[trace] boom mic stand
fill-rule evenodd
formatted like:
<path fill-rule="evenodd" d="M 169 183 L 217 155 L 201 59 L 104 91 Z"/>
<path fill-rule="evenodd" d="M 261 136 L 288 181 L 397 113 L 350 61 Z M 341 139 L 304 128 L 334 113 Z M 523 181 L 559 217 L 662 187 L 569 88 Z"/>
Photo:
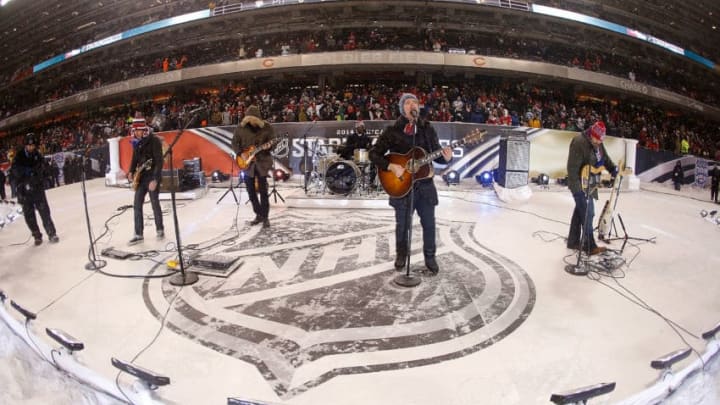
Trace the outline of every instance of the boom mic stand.
<path fill-rule="evenodd" d="M 101 259 L 97 259 L 95 248 L 95 243 L 93 239 L 87 202 L 86 187 L 86 179 L 85 162 L 89 148 L 82 156 L 82 167 L 83 167 L 81 179 L 81 187 L 85 214 L 89 240 L 90 245 L 88 255 L 89 262 L 85 266 L 85 270 L 98 270 L 106 266 L 107 262 Z"/>
<path fill-rule="evenodd" d="M 175 174 L 173 168 L 173 149 L 175 145 L 181 137 L 184 132 L 197 117 L 201 110 L 199 109 L 194 111 L 185 124 L 183 128 L 179 129 L 175 138 L 163 156 L 163 161 L 166 155 L 170 157 L 171 186 L 170 185 L 171 195 L 171 199 L 176 243 L 178 255 L 178 261 L 180 268 L 180 272 L 170 277 L 169 281 L 171 285 L 180 286 L 192 285 L 199 280 L 197 273 L 193 272 L 186 272 L 182 252 L 182 246 L 180 236 L 180 230 L 178 221 L 175 191 Z"/>
<path fill-rule="evenodd" d="M 419 285 L 421 282 L 421 278 L 417 276 L 412 275 L 410 271 L 410 264 L 412 241 L 412 223 L 414 207 L 415 177 L 416 168 L 415 165 L 415 154 L 417 127 L 417 118 L 415 118 L 414 125 L 413 142 L 411 159 L 409 159 L 411 175 L 411 187 L 408 204 L 409 208 L 406 218 L 407 229 L 406 233 L 407 237 L 406 247 L 407 251 L 406 256 L 406 270 L 404 274 L 397 275 L 394 279 L 395 284 L 406 287 L 413 287 Z"/>

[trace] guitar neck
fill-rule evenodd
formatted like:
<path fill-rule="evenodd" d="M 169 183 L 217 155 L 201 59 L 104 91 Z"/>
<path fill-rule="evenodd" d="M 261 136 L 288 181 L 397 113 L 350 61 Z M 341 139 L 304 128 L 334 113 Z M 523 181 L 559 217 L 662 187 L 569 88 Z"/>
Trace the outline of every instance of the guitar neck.
<path fill-rule="evenodd" d="M 444 148 L 442 148 L 428 154 L 422 159 L 418 161 L 418 165 L 424 165 L 429 163 L 437 158 L 441 155 Z M 453 142 L 450 146 L 451 149 L 461 146 L 465 143 L 465 139 L 459 141 Z"/>

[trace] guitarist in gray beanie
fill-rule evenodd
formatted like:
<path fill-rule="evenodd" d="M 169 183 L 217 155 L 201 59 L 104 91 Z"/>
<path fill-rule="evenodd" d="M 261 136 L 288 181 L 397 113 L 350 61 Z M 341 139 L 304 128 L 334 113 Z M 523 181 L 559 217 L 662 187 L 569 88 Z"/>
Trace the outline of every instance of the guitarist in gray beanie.
<path fill-rule="evenodd" d="M 438 195 L 432 177 L 433 172 L 432 162 L 428 162 L 422 169 L 417 171 L 414 182 L 410 180 L 413 176 L 407 171 L 405 166 L 390 161 L 388 153 L 401 154 L 410 153 L 414 143 L 426 152 L 441 150 L 441 154 L 434 161 L 443 165 L 452 159 L 452 149 L 448 147 L 441 148 L 436 131 L 428 121 L 419 117 L 419 104 L 416 96 L 410 93 L 405 93 L 400 97 L 399 106 L 401 115 L 396 122 L 385 129 L 369 153 L 369 159 L 378 167 L 378 174 L 385 189 L 390 196 L 389 205 L 395 209 L 396 229 L 396 253 L 395 268 L 399 270 L 406 266 L 409 259 L 408 242 L 408 232 L 412 224 L 412 217 L 414 210 L 418 213 L 423 231 L 423 250 L 425 265 L 432 275 L 439 273 L 439 266 L 436 260 L 436 238 L 435 207 L 438 203 Z M 398 187 L 389 186 L 393 182 L 398 183 Z M 410 198 L 413 194 L 412 211 Z M 409 191 L 414 186 L 414 194 Z"/>

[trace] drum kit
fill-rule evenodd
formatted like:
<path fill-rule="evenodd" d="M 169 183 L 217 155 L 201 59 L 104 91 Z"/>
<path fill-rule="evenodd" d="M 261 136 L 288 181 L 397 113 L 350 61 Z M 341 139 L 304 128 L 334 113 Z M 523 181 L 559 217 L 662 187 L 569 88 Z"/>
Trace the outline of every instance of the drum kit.
<path fill-rule="evenodd" d="M 306 174 L 307 186 L 307 193 L 326 194 L 349 196 L 353 195 L 368 196 L 377 194 L 383 189 L 379 185 L 374 167 L 369 159 L 369 151 L 365 149 L 355 149 L 352 160 L 343 159 L 336 151 L 341 145 L 331 144 L 321 144 L 313 141 L 312 146 L 308 151 L 308 155 L 300 164 L 300 171 L 305 173 L 305 161 L 312 165 L 310 171 Z"/>

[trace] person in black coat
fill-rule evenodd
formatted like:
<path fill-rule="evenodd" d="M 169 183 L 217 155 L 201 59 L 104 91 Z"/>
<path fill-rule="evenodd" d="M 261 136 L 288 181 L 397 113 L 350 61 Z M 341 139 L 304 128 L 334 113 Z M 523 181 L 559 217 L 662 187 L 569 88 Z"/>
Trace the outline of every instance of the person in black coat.
<path fill-rule="evenodd" d="M 684 177 L 684 172 L 681 165 L 681 162 L 678 160 L 673 170 L 672 177 L 672 179 L 675 189 L 679 191 L 681 188 L 681 184 L 683 183 Z"/>
<path fill-rule="evenodd" d="M 362 120 L 358 120 L 355 125 L 355 129 L 354 133 L 348 136 L 344 144 L 339 151 L 339 155 L 346 160 L 353 160 L 355 150 L 362 149 L 369 150 L 372 145 L 372 139 L 367 135 L 365 126 Z"/>
<path fill-rule="evenodd" d="M 718 193 L 720 182 L 720 170 L 716 165 L 711 173 L 711 200 L 718 204 Z"/>
<path fill-rule="evenodd" d="M 133 154 L 129 170 L 129 178 L 134 184 L 137 176 L 137 185 L 134 198 L 134 235 L 128 244 L 133 245 L 144 241 L 143 231 L 144 225 L 143 206 L 146 194 L 150 200 L 158 239 L 164 237 L 164 228 L 161 207 L 159 201 L 159 185 L 161 181 L 163 162 L 162 141 L 152 133 L 142 117 L 135 117 L 130 131 L 136 143 L 133 150 Z"/>
<path fill-rule="evenodd" d="M 379 170 L 390 171 L 399 179 L 410 175 L 402 165 L 390 162 L 385 153 L 390 152 L 404 154 L 408 153 L 412 147 L 414 138 L 416 146 L 423 148 L 428 154 L 441 149 L 436 131 L 427 120 L 419 118 L 419 106 L 417 98 L 412 94 L 406 93 L 401 96 L 399 104 L 401 115 L 396 122 L 385 129 L 369 153 L 370 161 L 377 166 Z M 410 195 L 413 195 L 413 210 L 418 212 L 423 232 L 423 251 L 426 268 L 433 274 L 437 274 L 440 270 L 435 257 L 436 251 L 435 206 L 438 205 L 438 195 L 432 177 L 416 180 L 414 184 L 414 193 L 410 192 L 399 198 L 390 197 L 389 204 L 395 209 L 396 229 L 396 259 L 394 265 L 398 270 L 403 268 L 406 264 L 409 256 L 408 245 L 408 231 L 412 223 L 412 213 L 410 209 Z M 442 149 L 442 155 L 434 161 L 442 164 L 449 162 L 452 158 L 452 150 L 449 146 Z M 431 174 L 434 169 L 430 167 Z"/>
<path fill-rule="evenodd" d="M 42 234 L 39 228 L 35 212 L 37 210 L 40 215 L 44 228 L 51 243 L 57 243 L 59 239 L 51 215 L 45 192 L 45 186 L 44 181 L 47 176 L 48 168 L 44 158 L 37 148 L 37 141 L 34 134 L 30 133 L 25 136 L 24 147 L 17 150 L 11 168 L 17 189 L 17 198 L 22 207 L 25 221 L 33 236 L 35 245 L 42 245 Z"/>
<path fill-rule="evenodd" d="M 6 189 L 5 191 L 6 176 L 4 170 L 0 169 L 0 200 L 6 200 Z"/>

